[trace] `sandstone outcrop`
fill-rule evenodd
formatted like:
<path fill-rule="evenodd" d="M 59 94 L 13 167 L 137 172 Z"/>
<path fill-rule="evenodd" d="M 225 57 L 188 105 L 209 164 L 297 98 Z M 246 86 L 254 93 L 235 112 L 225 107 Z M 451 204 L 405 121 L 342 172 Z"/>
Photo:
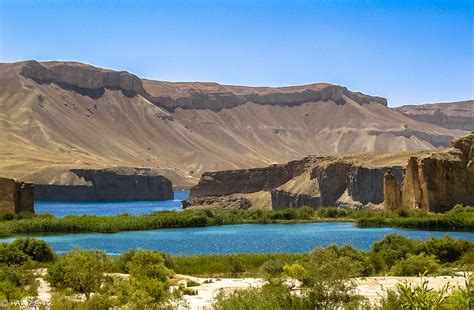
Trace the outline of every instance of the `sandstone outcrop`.
<path fill-rule="evenodd" d="M 385 179 L 385 207 L 389 209 L 397 209 L 402 208 L 411 209 L 420 208 L 434 212 L 442 212 L 451 208 L 456 204 L 461 204 L 474 205 L 474 133 L 455 140 L 452 143 L 452 148 L 448 150 L 430 152 L 426 154 L 410 157 L 406 166 L 406 175 L 402 184 L 395 182 L 390 174 L 386 174 Z"/>
<path fill-rule="evenodd" d="M 56 181 L 51 184 L 36 184 L 35 199 L 40 200 L 169 200 L 174 198 L 174 194 L 171 181 L 164 177 L 149 169 L 129 168 L 118 168 L 114 169 L 72 169 L 68 172 L 57 177 Z"/>
<path fill-rule="evenodd" d="M 266 208 L 278 209 L 287 208 L 296 208 L 306 206 L 314 208 L 333 206 L 356 208 L 373 207 L 382 203 L 384 195 L 384 173 L 391 169 L 399 181 L 403 178 L 404 170 L 402 163 L 406 161 L 409 153 L 398 154 L 335 155 L 327 156 L 311 156 L 299 161 L 293 161 L 283 165 L 275 165 L 264 168 L 214 172 L 203 174 L 199 183 L 191 189 L 190 198 L 184 203 L 185 207 L 197 208 L 210 207 L 247 209 L 252 208 L 261 208 L 262 201 L 267 203 Z M 259 195 L 266 195 L 271 195 L 269 201 L 254 199 Z"/>
<path fill-rule="evenodd" d="M 7 178 L 0 178 L 0 213 L 5 212 L 11 212 L 15 213 L 24 212 L 29 212 L 34 213 L 34 188 L 32 184 Z"/>

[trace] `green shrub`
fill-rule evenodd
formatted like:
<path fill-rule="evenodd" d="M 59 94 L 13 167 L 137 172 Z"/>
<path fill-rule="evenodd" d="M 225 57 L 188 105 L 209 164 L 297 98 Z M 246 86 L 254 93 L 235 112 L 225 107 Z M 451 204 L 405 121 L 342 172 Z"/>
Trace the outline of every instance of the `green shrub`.
<path fill-rule="evenodd" d="M 380 241 L 376 242 L 372 245 L 372 252 L 381 256 L 385 264 L 390 268 L 395 264 L 398 260 L 406 258 L 408 254 L 415 254 L 417 250 L 419 244 L 417 241 L 398 235 L 393 234 L 389 234 Z"/>
<path fill-rule="evenodd" d="M 107 257 L 104 252 L 91 250 L 81 250 L 77 249 L 70 252 L 63 257 L 49 269 L 48 274 L 49 274 L 48 279 L 51 285 L 57 287 L 65 287 L 70 288 L 75 292 L 84 294 L 89 301 L 91 293 L 98 291 L 105 278 L 104 275 Z"/>
<path fill-rule="evenodd" d="M 434 256 L 428 256 L 422 253 L 418 255 L 407 254 L 409 255 L 404 259 L 400 260 L 390 269 L 392 274 L 398 276 L 418 276 L 426 273 L 432 275 L 441 268 Z"/>
<path fill-rule="evenodd" d="M 231 276 L 235 277 L 244 272 L 245 272 L 245 268 L 242 263 L 239 259 L 238 257 L 232 256 L 230 260 L 230 272 Z"/>
<path fill-rule="evenodd" d="M 276 310 L 299 309 L 310 309 L 305 303 L 304 299 L 291 293 L 289 289 L 283 285 L 266 285 L 261 288 L 238 291 L 231 294 L 220 293 L 217 297 L 214 305 L 214 309 L 223 310 L 248 309 L 272 309 Z"/>
<path fill-rule="evenodd" d="M 270 259 L 262 264 L 261 268 L 260 266 L 260 271 L 262 275 L 266 278 L 273 278 L 279 276 L 283 271 L 283 267 L 286 263 L 281 259 Z"/>
<path fill-rule="evenodd" d="M 199 286 L 202 285 L 198 282 L 193 280 L 187 280 L 186 283 L 186 287 L 192 287 Z"/>
<path fill-rule="evenodd" d="M 459 260 L 461 256 L 473 249 L 474 249 L 474 244 L 468 241 L 455 239 L 447 236 L 442 237 L 444 238 L 433 238 L 433 237 L 422 243 L 420 247 L 419 252 L 425 252 L 426 254 L 435 256 L 441 263 L 452 262 Z"/>
<path fill-rule="evenodd" d="M 10 245 L 18 249 L 27 255 L 33 260 L 39 262 L 51 262 L 55 260 L 55 256 L 51 248 L 45 241 L 36 239 L 28 238 L 23 239 L 17 239 Z"/>
<path fill-rule="evenodd" d="M 16 247 L 12 246 L 11 244 L 1 243 L 0 246 L 0 264 L 13 265 L 20 265 L 24 264 L 29 260 L 29 256 L 27 255 L 22 251 Z"/>
<path fill-rule="evenodd" d="M 165 267 L 165 259 L 161 253 L 148 250 L 137 250 L 127 264 L 127 268 L 130 274 L 135 277 L 140 278 L 152 278 L 159 279 L 162 281 L 166 281 L 169 276 L 173 275 L 172 271 Z"/>

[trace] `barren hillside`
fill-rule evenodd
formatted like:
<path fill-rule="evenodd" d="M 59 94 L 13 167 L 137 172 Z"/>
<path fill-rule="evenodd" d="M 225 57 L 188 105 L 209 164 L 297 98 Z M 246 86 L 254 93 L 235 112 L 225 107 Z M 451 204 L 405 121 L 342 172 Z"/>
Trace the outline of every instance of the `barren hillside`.
<path fill-rule="evenodd" d="M 61 176 L 71 168 L 138 167 L 152 168 L 169 177 L 178 186 L 194 185 L 204 171 L 259 167 L 285 162 L 312 154 L 339 152 L 406 151 L 423 150 L 446 146 L 459 132 L 414 120 L 388 108 L 385 99 L 350 91 L 345 87 L 328 84 L 316 84 L 282 88 L 230 86 L 213 83 L 178 83 L 144 80 L 130 73 L 107 70 L 72 62 L 42 62 L 28 61 L 11 64 L 0 64 L 0 174 L 40 183 L 61 183 Z"/>

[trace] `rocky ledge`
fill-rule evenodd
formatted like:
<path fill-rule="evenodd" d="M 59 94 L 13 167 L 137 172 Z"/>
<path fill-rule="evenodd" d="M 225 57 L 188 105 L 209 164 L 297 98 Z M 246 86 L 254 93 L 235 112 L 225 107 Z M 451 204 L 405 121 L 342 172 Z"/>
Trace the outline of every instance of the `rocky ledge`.
<path fill-rule="evenodd" d="M 384 175 L 389 169 L 398 181 L 403 180 L 404 170 L 404 164 L 411 154 L 390 154 L 370 154 L 350 155 L 312 156 L 297 161 L 293 161 L 283 165 L 275 165 L 265 168 L 211 172 L 203 174 L 198 184 L 191 189 L 190 198 L 184 202 L 184 207 L 195 208 L 202 208 L 211 207 L 244 209 L 253 208 L 269 208 L 276 209 L 300 207 L 306 206 L 315 208 L 331 206 L 336 206 L 353 208 L 380 207 L 384 199 Z"/>
<path fill-rule="evenodd" d="M 292 106 L 313 102 L 333 100 L 338 105 L 346 104 L 346 100 L 352 100 L 360 104 L 378 103 L 387 106 L 387 100 L 381 97 L 365 95 L 359 92 L 353 92 L 342 86 L 322 83 L 290 87 L 252 87 L 221 85 L 217 83 L 178 83 L 144 80 L 126 71 L 114 71 L 74 62 L 62 62 L 58 61 L 48 62 L 26 61 L 21 68 L 20 74 L 25 77 L 31 79 L 40 84 L 46 84 L 53 83 L 65 89 L 74 91 L 93 98 L 98 98 L 102 96 L 106 89 L 119 90 L 128 97 L 139 95 L 147 99 L 156 105 L 169 111 L 173 111 L 178 108 L 208 110 L 217 111 L 234 107 L 250 102 L 265 105 Z"/>
<path fill-rule="evenodd" d="M 22 212 L 30 212 L 34 213 L 34 188 L 33 184 L 23 182 L 8 178 L 0 178 L 0 213 L 7 212 L 17 213 Z"/>
<path fill-rule="evenodd" d="M 40 200 L 169 200 L 174 198 L 174 195 L 171 181 L 151 169 L 135 168 L 116 168 L 112 169 L 72 169 L 65 173 L 57 177 L 55 181 L 50 184 L 35 184 L 35 199 Z"/>
<path fill-rule="evenodd" d="M 405 208 L 409 209 L 420 208 L 435 212 L 442 212 L 451 208 L 456 204 L 474 205 L 474 132 L 451 142 L 452 148 L 448 150 L 438 151 L 434 151 L 416 156 L 411 156 L 408 161 L 406 168 L 406 175 L 403 182 L 396 181 L 391 173 L 387 173 L 385 177 L 385 207 L 389 209 L 396 209 Z"/>

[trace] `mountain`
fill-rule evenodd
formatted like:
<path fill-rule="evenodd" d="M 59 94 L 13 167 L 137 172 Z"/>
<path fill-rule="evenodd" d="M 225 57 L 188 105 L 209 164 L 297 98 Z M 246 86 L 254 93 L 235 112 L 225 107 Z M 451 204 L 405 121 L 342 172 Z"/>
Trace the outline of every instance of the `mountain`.
<path fill-rule="evenodd" d="M 124 71 L 113 71 L 75 62 L 24 62 L 0 64 L 0 175 L 21 179 L 38 184 L 64 184 L 72 169 L 99 169 L 113 167 L 149 168 L 171 179 L 177 187 L 196 184 L 201 174 L 206 171 L 260 167 L 276 163 L 282 163 L 312 154 L 343 152 L 415 151 L 447 146 L 454 137 L 461 136 L 460 132 L 411 119 L 387 107 L 387 101 L 383 98 L 350 91 L 346 87 L 324 83 L 287 87 L 251 87 L 192 82 L 169 82 L 146 80 Z"/>
<path fill-rule="evenodd" d="M 449 129 L 455 129 L 467 131 L 474 131 L 474 100 L 469 100 L 465 101 L 444 103 L 439 103 L 416 105 L 407 105 L 398 107 L 394 109 L 406 116 L 415 120 L 429 123 Z"/>

